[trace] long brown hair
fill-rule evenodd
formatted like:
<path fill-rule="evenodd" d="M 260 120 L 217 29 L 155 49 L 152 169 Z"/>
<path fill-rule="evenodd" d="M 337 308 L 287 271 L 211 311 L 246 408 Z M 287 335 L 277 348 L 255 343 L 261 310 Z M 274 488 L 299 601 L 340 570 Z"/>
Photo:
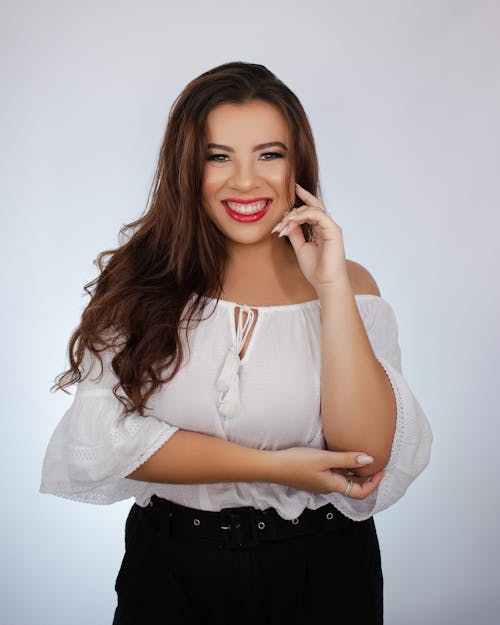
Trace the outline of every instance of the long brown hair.
<path fill-rule="evenodd" d="M 149 398 L 159 386 L 174 378 L 182 363 L 183 351 L 180 335 L 181 326 L 187 329 L 205 307 L 204 295 L 217 299 L 222 294 L 227 258 L 224 236 L 207 216 L 201 205 L 201 184 L 206 155 L 205 125 L 208 112 L 221 103 L 243 103 L 256 99 L 265 101 L 279 108 L 291 132 L 290 161 L 296 181 L 314 194 L 318 194 L 318 164 L 312 132 L 303 108 L 295 94 L 263 65 L 233 62 L 221 65 L 202 74 L 187 85 L 172 106 L 146 210 L 141 217 L 121 228 L 122 242 L 117 248 L 100 252 L 95 262 L 100 272 L 98 277 L 86 284 L 84 289 L 91 299 L 82 314 L 81 322 L 71 336 L 68 347 L 70 367 L 56 378 L 51 390 L 62 389 L 85 378 L 81 371 L 86 349 L 97 357 L 103 367 L 100 351 L 110 348 L 115 352 L 110 364 L 118 380 L 112 391 L 125 407 L 124 415 L 136 411 L 143 416 Z M 169 368 L 169 375 L 163 379 L 160 372 L 165 368 Z M 310 238 L 310 231 L 303 226 L 305 235 Z"/>

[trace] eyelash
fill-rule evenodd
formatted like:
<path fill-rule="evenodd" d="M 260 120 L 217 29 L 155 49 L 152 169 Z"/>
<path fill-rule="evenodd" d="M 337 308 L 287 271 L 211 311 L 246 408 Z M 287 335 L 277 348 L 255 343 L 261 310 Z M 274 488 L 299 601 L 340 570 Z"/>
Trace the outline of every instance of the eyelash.
<path fill-rule="evenodd" d="M 220 153 L 214 153 L 216 154 L 211 154 L 207 156 L 207 160 L 209 160 L 219 162 L 227 162 L 219 159 L 218 157 L 228 157 L 228 155 Z M 284 155 L 280 153 L 276 152 L 267 152 L 260 155 L 263 156 L 273 156 L 273 158 L 266 158 L 263 160 L 267 161 L 270 160 L 274 160 L 277 158 L 283 158 Z"/>

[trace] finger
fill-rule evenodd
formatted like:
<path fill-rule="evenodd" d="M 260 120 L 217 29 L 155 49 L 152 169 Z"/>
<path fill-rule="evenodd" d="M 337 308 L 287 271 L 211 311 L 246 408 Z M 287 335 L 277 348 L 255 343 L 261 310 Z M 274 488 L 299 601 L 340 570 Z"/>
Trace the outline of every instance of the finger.
<path fill-rule="evenodd" d="M 370 488 L 372 490 L 378 486 L 383 478 L 385 474 L 385 469 L 382 469 L 373 475 L 368 477 L 359 477 L 353 478 L 357 484 L 362 489 Z M 348 479 L 353 479 L 352 477 Z"/>
<path fill-rule="evenodd" d="M 344 452 L 326 451 L 325 462 L 329 468 L 333 469 L 338 468 L 344 469 L 357 468 L 371 464 L 373 462 L 374 458 L 362 452 Z"/>
<path fill-rule="evenodd" d="M 271 234 L 275 232 L 279 232 L 288 224 L 287 217 L 290 213 L 290 211 L 285 211 L 281 220 L 275 224 L 275 225 L 271 231 Z"/>
<path fill-rule="evenodd" d="M 335 469 L 335 471 L 340 473 L 348 478 L 353 477 L 357 479 L 361 480 L 361 484 L 363 482 L 371 479 L 371 475 L 370 477 L 362 476 L 364 477 L 359 477 L 356 471 L 354 471 L 350 469 Z"/>
<path fill-rule="evenodd" d="M 279 233 L 278 237 L 283 237 L 281 236 L 289 235 L 296 230 L 301 230 L 299 222 L 298 224 L 293 221 L 285 223 L 278 231 Z"/>
<path fill-rule="evenodd" d="M 347 479 L 348 481 L 351 480 L 361 485 L 367 481 L 371 481 L 372 477 L 361 477 L 351 470 L 347 469 L 336 469 L 331 471 L 335 473 L 338 473 Z"/>
<path fill-rule="evenodd" d="M 307 242 L 303 231 L 300 225 L 291 223 L 288 227 L 287 225 L 285 234 L 288 236 L 290 242 L 296 253 L 298 253 L 303 245 Z"/>
<path fill-rule="evenodd" d="M 338 224 L 326 213 L 324 209 L 317 207 L 302 207 L 297 209 L 283 218 L 282 222 L 283 224 L 292 223 L 310 223 L 314 226 L 326 227 L 330 228 L 332 225 L 339 228 Z"/>
<path fill-rule="evenodd" d="M 353 481 L 352 488 L 348 496 L 349 498 L 358 499 L 364 499 L 370 494 L 377 489 L 380 483 L 384 476 L 385 472 L 383 470 L 372 476 L 368 482 L 368 480 L 361 484 Z M 349 481 L 346 481 L 346 488 Z"/>
<path fill-rule="evenodd" d="M 308 204 L 312 206 L 320 206 L 324 208 L 323 204 L 320 199 L 315 196 L 311 193 L 302 187 L 296 182 L 296 191 L 298 196 L 302 199 Z"/>
<path fill-rule="evenodd" d="M 305 223 L 310 223 L 313 227 L 318 225 L 330 228 L 332 224 L 340 231 L 339 227 L 325 211 L 324 209 L 317 207 L 306 207 L 304 206 L 284 214 L 283 218 L 275 225 L 271 231 L 271 233 L 283 231 L 287 226 L 296 223 L 302 224 Z M 290 227 L 289 232 L 293 231 Z M 283 234 L 289 234 L 287 232 Z"/>

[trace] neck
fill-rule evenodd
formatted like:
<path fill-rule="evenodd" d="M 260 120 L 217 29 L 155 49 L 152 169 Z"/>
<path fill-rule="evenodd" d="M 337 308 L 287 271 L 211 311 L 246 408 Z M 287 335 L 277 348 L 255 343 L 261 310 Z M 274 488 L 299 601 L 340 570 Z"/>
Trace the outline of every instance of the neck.
<path fill-rule="evenodd" d="M 270 275 L 283 269 L 289 269 L 291 261 L 296 263 L 296 258 L 293 249 L 289 243 L 283 239 L 276 239 L 268 239 L 251 244 L 228 242 L 228 268 L 232 271 L 257 272 Z"/>
<path fill-rule="evenodd" d="M 304 285 L 305 279 L 301 273 L 295 253 L 291 245 L 282 239 L 273 240 L 270 239 L 253 244 L 245 244 L 230 242 L 228 249 L 229 257 L 224 285 L 224 295 L 229 299 L 249 299 L 256 300 L 289 299 L 293 301 L 295 290 L 303 290 L 308 285 Z"/>

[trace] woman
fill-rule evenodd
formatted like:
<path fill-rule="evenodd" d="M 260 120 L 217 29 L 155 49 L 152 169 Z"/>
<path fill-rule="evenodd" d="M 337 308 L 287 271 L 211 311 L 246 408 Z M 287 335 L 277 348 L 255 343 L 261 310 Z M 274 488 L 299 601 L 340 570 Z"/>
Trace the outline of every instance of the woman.
<path fill-rule="evenodd" d="M 126 227 L 127 241 L 99 256 L 100 275 L 85 288 L 92 297 L 69 343 L 70 369 L 57 379 L 56 389 L 78 382 L 75 399 L 51 438 L 44 461 L 41 491 L 88 502 L 108 503 L 135 496 L 126 524 L 126 551 L 115 585 L 119 600 L 113 624 L 204 623 L 312 623 L 325 616 L 340 622 L 382 623 L 382 571 L 373 515 L 396 501 L 428 463 L 432 436 L 428 422 L 401 373 L 396 318 L 368 271 L 345 257 L 341 230 L 318 197 L 318 169 L 313 136 L 303 108 L 294 94 L 264 66 L 246 63 L 227 63 L 201 75 L 186 87 L 172 107 L 147 212 Z"/>

